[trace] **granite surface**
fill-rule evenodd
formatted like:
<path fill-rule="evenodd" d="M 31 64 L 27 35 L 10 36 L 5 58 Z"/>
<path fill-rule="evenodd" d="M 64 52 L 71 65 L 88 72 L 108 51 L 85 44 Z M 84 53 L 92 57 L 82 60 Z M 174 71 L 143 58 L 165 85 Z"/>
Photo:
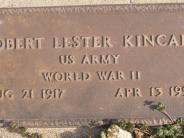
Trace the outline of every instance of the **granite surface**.
<path fill-rule="evenodd" d="M 179 3 L 184 2 L 184 0 L 0 0 L 0 8 L 20 7 L 33 7 L 52 6 L 56 6 L 75 5 L 88 5 L 107 4 L 132 4 L 151 3 Z M 81 128 L 28 128 L 28 131 L 31 132 L 37 132 L 43 134 L 43 137 L 46 138 L 83 138 L 88 137 L 89 131 L 90 131 L 89 128 L 85 127 Z M 19 134 L 13 133 L 8 132 L 5 128 L 1 128 L 0 131 L 0 138 L 22 138 Z M 98 130 L 96 130 L 92 132 L 98 132 Z"/>

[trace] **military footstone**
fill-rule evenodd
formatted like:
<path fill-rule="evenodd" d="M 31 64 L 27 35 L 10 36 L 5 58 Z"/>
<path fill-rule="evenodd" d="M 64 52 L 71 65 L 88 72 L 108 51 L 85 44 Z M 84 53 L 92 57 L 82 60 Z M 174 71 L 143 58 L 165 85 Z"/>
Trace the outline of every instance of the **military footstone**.
<path fill-rule="evenodd" d="M 145 106 L 145 101 L 161 101 L 165 103 L 168 111 L 173 117 L 182 117 L 184 114 L 183 108 L 184 104 L 184 4 L 169 4 L 167 5 L 125 5 L 103 6 L 84 6 L 64 7 L 30 8 L 0 9 L 0 118 L 3 120 L 12 120 L 17 122 L 26 126 L 52 126 L 75 125 L 81 125 L 94 120 L 115 119 L 125 119 L 140 123 L 156 124 L 169 122 L 161 113 L 152 111 L 149 107 Z"/>

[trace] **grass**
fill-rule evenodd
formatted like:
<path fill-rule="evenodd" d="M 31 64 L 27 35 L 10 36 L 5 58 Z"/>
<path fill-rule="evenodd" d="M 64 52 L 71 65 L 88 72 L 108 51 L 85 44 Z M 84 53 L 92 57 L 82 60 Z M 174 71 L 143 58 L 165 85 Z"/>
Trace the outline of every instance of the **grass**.
<path fill-rule="evenodd" d="M 109 127 L 105 128 L 101 133 L 101 138 L 109 138 L 107 132 L 108 134 L 107 130 L 114 125 L 119 126 L 120 128 L 129 132 L 132 133 L 133 137 L 136 138 L 184 138 L 184 131 L 183 133 L 184 127 L 184 120 L 183 118 L 179 118 L 175 120 L 172 118 L 166 110 L 166 108 L 164 104 L 160 102 L 157 103 L 145 101 L 145 104 L 149 106 L 151 109 L 156 110 L 160 112 L 166 116 L 171 122 L 171 124 L 165 124 L 161 126 L 148 126 L 145 124 L 133 124 L 129 122 L 123 121 L 121 121 L 117 123 L 109 124 Z"/>

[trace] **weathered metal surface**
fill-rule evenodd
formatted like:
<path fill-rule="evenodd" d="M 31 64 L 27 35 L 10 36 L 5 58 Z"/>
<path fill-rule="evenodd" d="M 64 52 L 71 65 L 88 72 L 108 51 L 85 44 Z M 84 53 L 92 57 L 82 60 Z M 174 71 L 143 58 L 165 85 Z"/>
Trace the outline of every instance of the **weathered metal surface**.
<path fill-rule="evenodd" d="M 0 9 L 0 115 L 0 119 L 13 120 L 28 126 L 49 126 L 76 125 L 88 123 L 92 120 L 113 119 L 129 119 L 136 122 L 144 122 L 150 124 L 163 123 L 168 121 L 163 115 L 158 112 L 154 112 L 143 104 L 146 101 L 161 101 L 165 103 L 168 111 L 173 117 L 182 117 L 184 114 L 183 108 L 184 104 L 184 61 L 184 5 L 171 4 L 173 5 L 133 5 L 111 6 L 90 6 L 68 7 L 34 8 L 4 9 Z"/>

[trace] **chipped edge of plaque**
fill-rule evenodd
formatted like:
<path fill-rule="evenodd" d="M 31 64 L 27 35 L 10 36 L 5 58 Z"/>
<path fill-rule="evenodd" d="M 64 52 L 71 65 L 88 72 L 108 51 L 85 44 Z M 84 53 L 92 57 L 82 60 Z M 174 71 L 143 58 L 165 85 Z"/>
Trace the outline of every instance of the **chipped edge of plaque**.
<path fill-rule="evenodd" d="M 0 8 L 0 15 L 18 15 L 35 13 L 50 14 L 55 13 L 53 14 L 74 13 L 95 13 L 97 14 L 101 12 L 103 13 L 107 13 L 112 12 L 112 13 L 119 12 L 127 13 L 128 12 L 160 12 L 165 11 L 169 12 L 180 11 L 184 11 L 184 4 L 177 3 L 175 4 L 172 3 L 168 4 L 163 3 L 161 4 L 133 4 L 111 5 L 95 5 L 69 6 L 47 7 L 31 7 L 9 8 Z M 113 119 L 107 118 L 109 119 L 95 118 L 73 118 L 69 119 L 54 119 L 46 120 L 48 119 L 43 120 L 35 119 L 4 119 L 6 120 L 1 119 L 1 121 L 11 121 L 16 122 L 19 126 L 32 127 L 63 127 L 71 127 L 91 125 L 94 126 L 106 124 L 110 122 L 121 120 L 129 121 L 133 123 L 138 123 L 150 125 L 159 125 L 171 123 L 170 119 L 164 118 L 128 118 L 118 119 L 120 118 Z"/>
<path fill-rule="evenodd" d="M 122 13 L 131 12 L 158 12 L 165 11 L 169 12 L 178 11 L 184 11 L 184 4 L 180 3 L 174 3 L 176 4 L 171 3 L 167 3 L 167 4 L 162 3 L 160 4 L 126 4 L 116 5 L 118 4 L 112 5 L 89 5 L 83 6 L 85 5 L 79 6 L 58 6 L 52 7 L 54 6 L 48 7 L 33 7 L 7 8 L 0 8 L 0 15 L 6 15 L 19 14 L 17 15 L 32 13 L 45 13 L 43 14 L 55 13 L 59 14 L 66 13 L 96 13 L 103 12 L 101 13 L 118 12 L 124 12 Z"/>

